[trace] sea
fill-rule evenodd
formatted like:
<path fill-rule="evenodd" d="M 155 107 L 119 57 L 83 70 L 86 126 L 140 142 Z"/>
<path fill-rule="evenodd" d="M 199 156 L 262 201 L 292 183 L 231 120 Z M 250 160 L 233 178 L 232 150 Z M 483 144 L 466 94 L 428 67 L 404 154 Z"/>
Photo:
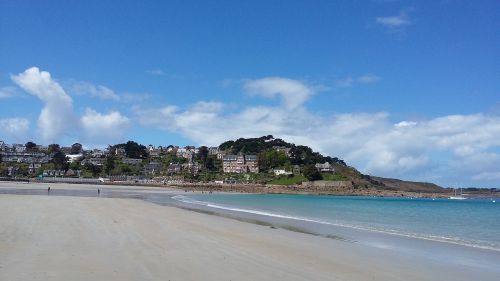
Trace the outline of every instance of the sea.
<path fill-rule="evenodd" d="M 341 233 L 353 233 L 351 232 L 339 232 L 339 229 L 354 230 L 415 238 L 442 242 L 492 250 L 500 252 L 500 198 L 484 198 L 460 200 L 421 198 L 398 198 L 374 197 L 265 194 L 188 194 L 176 195 L 172 199 L 190 208 L 199 208 L 238 217 L 265 220 L 275 223 L 285 221 L 297 227 L 303 227 L 303 231 L 320 234 L 331 237 Z M 353 237 L 343 237 L 348 240 Z"/>

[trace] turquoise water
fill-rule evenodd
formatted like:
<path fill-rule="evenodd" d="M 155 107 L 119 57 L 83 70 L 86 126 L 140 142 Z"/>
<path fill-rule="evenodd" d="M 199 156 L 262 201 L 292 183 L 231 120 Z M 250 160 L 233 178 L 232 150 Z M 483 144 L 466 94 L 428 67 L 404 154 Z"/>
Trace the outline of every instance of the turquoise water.
<path fill-rule="evenodd" d="M 500 250 L 500 200 L 486 199 L 469 199 L 465 200 L 390 198 L 325 196 L 307 195 L 277 195 L 255 194 L 199 194 L 201 195 L 176 196 L 174 199 L 190 204 L 198 205 L 225 210 L 256 214 L 278 218 L 284 218 L 321 224 L 332 225 L 420 238 L 484 248 Z"/>

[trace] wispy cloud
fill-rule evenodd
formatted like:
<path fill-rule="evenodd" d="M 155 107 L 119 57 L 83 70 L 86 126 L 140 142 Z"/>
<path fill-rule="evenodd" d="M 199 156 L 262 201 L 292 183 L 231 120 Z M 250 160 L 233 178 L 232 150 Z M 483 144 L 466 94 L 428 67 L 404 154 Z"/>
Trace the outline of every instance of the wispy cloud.
<path fill-rule="evenodd" d="M 338 79 L 335 83 L 336 88 L 350 87 L 354 86 L 356 84 L 368 84 L 377 82 L 381 80 L 379 76 L 371 74 L 360 75 L 362 76 L 352 77 L 348 77 L 340 79 Z"/>
<path fill-rule="evenodd" d="M 151 98 L 151 95 L 146 93 L 124 93 L 120 95 L 122 101 L 126 103 L 138 103 L 143 102 Z"/>
<path fill-rule="evenodd" d="M 89 82 L 77 81 L 79 82 L 74 82 L 69 85 L 69 91 L 74 94 L 81 95 L 88 95 L 92 97 L 97 97 L 104 100 L 113 100 L 117 101 L 120 100 L 120 96 L 115 93 L 114 91 L 107 87 L 102 85 L 95 85 Z"/>
<path fill-rule="evenodd" d="M 301 105 L 310 98 L 310 97 L 314 92 L 313 88 L 299 81 L 280 77 L 269 77 L 255 80 L 250 80 L 244 83 L 244 88 L 250 95 L 261 96 L 271 98 L 277 96 L 281 97 L 283 103 L 288 109 L 293 109 Z"/>
<path fill-rule="evenodd" d="M 397 15 L 393 16 L 377 17 L 375 20 L 376 23 L 384 27 L 389 31 L 393 32 L 397 31 L 401 31 L 407 26 L 411 25 L 413 23 L 406 11 L 402 11 Z"/>
<path fill-rule="evenodd" d="M 409 25 L 412 23 L 408 16 L 405 12 L 401 12 L 400 14 L 396 16 L 378 17 L 376 18 L 376 22 L 387 27 L 395 28 L 396 27 L 400 27 L 404 26 Z"/>
<path fill-rule="evenodd" d="M 29 127 L 29 120 L 25 118 L 2 118 L 0 121 L 0 132 L 2 132 L 2 137 L 6 137 L 18 141 L 25 141 L 28 135 Z"/>
<path fill-rule="evenodd" d="M 0 99 L 5 98 L 9 98 L 17 96 L 21 95 L 20 94 L 18 88 L 10 86 L 8 86 L 0 88 Z"/>
<path fill-rule="evenodd" d="M 159 76 L 163 76 L 167 74 L 162 70 L 160 69 L 152 69 L 154 70 L 149 70 L 146 72 L 152 75 Z"/>

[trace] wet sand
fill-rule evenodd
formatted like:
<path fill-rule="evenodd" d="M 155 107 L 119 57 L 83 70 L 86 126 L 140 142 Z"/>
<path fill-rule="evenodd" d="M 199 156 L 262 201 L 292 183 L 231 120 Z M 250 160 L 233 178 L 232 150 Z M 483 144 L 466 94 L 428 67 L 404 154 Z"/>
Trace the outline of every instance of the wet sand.
<path fill-rule="evenodd" d="M 132 199 L 34 195 L 9 195 L 1 194 L 0 200 L 0 280 L 498 280 L 498 271 L 488 271 L 480 266 L 465 262 L 461 264 L 405 254 L 390 249 L 372 248 L 359 244 L 257 225 Z"/>

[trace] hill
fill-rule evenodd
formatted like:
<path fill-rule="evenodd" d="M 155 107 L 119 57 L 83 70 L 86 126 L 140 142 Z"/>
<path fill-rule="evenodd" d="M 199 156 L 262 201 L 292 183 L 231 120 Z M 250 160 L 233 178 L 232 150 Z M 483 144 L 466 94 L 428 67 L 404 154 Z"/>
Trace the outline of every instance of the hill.
<path fill-rule="evenodd" d="M 330 181 L 343 181 L 349 188 L 360 189 L 360 188 L 402 192 L 443 193 L 447 190 L 433 183 L 407 181 L 396 179 L 386 178 L 362 174 L 355 168 L 347 165 L 345 161 L 336 157 L 322 155 L 321 153 L 313 151 L 310 147 L 303 145 L 297 145 L 269 135 L 258 138 L 240 138 L 234 141 L 230 140 L 223 143 L 219 146 L 220 150 L 233 154 L 255 154 L 259 156 L 259 163 L 261 172 L 268 172 L 275 168 L 298 166 L 303 168 L 309 165 L 328 162 L 333 166 L 335 172 L 331 173 L 323 173 L 318 179 L 326 180 L 326 184 Z M 299 176 L 290 176 L 268 182 L 272 184 L 291 185 L 298 184 L 306 179 L 301 175 Z"/>

